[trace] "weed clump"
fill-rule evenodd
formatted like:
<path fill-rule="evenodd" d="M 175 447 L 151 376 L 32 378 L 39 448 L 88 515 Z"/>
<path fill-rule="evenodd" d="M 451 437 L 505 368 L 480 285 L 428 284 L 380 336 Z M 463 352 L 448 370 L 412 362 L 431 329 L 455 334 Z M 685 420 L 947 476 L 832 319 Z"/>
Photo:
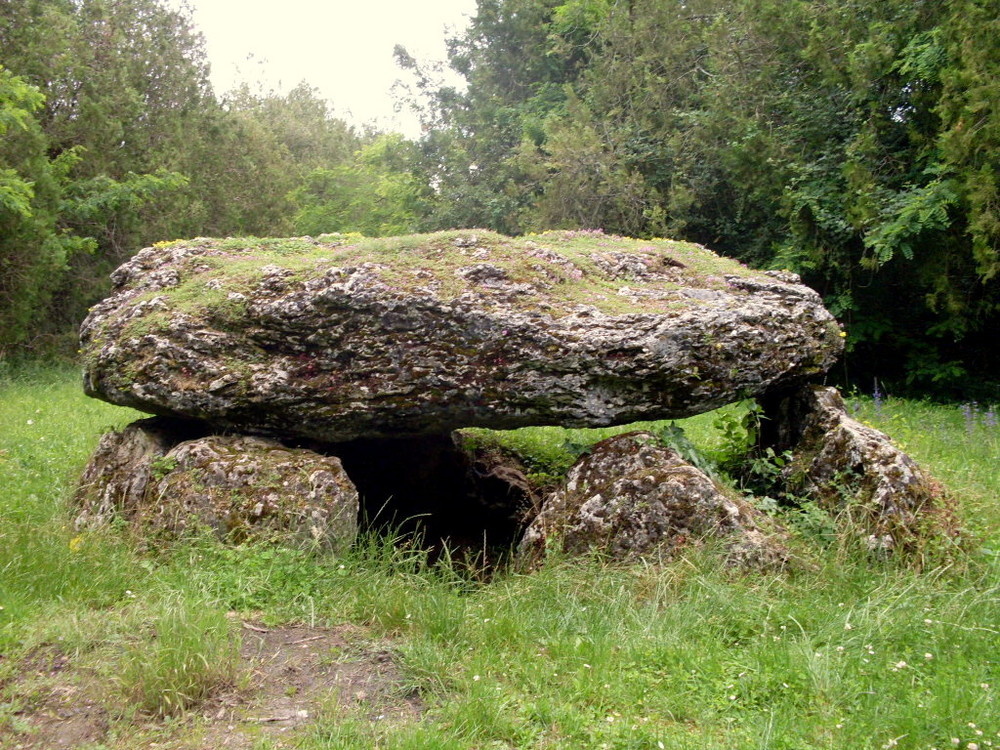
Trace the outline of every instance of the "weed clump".
<path fill-rule="evenodd" d="M 147 631 L 127 647 L 123 660 L 120 682 L 124 695 L 144 712 L 160 716 L 169 716 L 181 713 L 203 701 L 221 689 L 232 685 L 236 678 L 239 644 L 224 613 L 214 607 L 190 603 L 179 597 L 172 597 L 162 602 Z"/>

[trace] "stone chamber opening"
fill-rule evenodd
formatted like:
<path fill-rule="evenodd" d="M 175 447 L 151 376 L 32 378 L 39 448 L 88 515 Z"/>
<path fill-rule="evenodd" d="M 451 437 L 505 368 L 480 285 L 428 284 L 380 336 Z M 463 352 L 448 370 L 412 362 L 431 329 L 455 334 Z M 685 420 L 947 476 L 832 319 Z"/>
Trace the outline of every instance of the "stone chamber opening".
<path fill-rule="evenodd" d="M 532 519 L 535 503 L 527 483 L 517 469 L 484 462 L 471 452 L 460 447 L 451 435 L 383 439 L 363 439 L 323 446 L 320 451 L 338 457 L 360 495 L 359 530 L 389 534 L 427 548 L 434 559 L 447 550 L 463 559 L 492 564 L 506 558 Z"/>

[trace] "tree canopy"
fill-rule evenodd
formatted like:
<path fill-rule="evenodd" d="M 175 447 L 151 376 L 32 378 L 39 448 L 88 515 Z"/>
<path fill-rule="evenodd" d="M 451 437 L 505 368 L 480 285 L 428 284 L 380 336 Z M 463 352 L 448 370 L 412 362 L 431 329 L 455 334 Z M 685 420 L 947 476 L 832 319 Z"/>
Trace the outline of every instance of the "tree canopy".
<path fill-rule="evenodd" d="M 185 236 L 290 233 L 297 208 L 289 196 L 312 170 L 351 161 L 364 139 L 335 115 L 314 89 L 304 83 L 285 95 L 241 89 L 219 99 L 210 88 L 203 42 L 187 13 L 158 0 L 30 0 L 0 5 L 0 292 L 0 354 L 25 345 L 44 348 L 53 335 L 59 341 L 78 324 L 88 307 L 106 292 L 108 272 L 146 244 Z"/>

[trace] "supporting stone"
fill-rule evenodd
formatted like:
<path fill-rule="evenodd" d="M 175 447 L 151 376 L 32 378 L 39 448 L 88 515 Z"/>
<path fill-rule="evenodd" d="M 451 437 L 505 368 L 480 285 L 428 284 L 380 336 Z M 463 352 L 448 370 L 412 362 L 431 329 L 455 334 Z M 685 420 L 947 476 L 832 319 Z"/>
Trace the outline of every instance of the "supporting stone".
<path fill-rule="evenodd" d="M 105 525 L 116 517 L 131 518 L 140 508 L 155 467 L 171 449 L 180 442 L 207 434 L 207 427 L 196 423 L 160 417 L 153 417 L 133 422 L 120 431 L 108 432 L 102 436 L 96 450 L 90 459 L 77 486 L 75 501 L 80 510 L 74 523 L 78 529 L 89 528 Z"/>
<path fill-rule="evenodd" d="M 210 529 L 225 541 L 238 542 L 250 539 L 263 539 L 289 545 L 317 545 L 343 551 L 353 543 L 357 531 L 358 495 L 338 459 L 259 438 L 210 435 L 187 440 L 194 427 L 156 417 L 131 424 L 121 432 L 106 435 L 85 470 L 76 496 L 81 508 L 76 523 L 79 528 L 108 523 L 117 516 L 145 543 L 174 540 L 198 528 Z"/>
<path fill-rule="evenodd" d="M 774 426 L 774 445 L 777 452 L 792 451 L 793 459 L 781 472 L 789 495 L 810 499 L 838 517 L 843 525 L 865 536 L 870 549 L 886 551 L 911 545 L 931 534 L 946 533 L 950 523 L 944 507 L 942 487 L 908 455 L 895 446 L 886 434 L 853 418 L 848 414 L 841 396 L 834 387 L 807 386 L 771 405 L 768 415 Z"/>
<path fill-rule="evenodd" d="M 786 554 L 777 534 L 765 534 L 761 527 L 771 525 L 765 516 L 718 487 L 705 473 L 683 460 L 675 450 L 659 444 L 653 434 L 634 431 L 599 442 L 570 469 L 564 485 L 547 498 L 540 513 L 525 533 L 518 550 L 522 563 L 531 564 L 553 549 L 572 554 L 599 552 L 618 560 L 656 555 L 667 555 L 679 547 L 709 539 L 721 539 L 731 562 L 743 565 L 783 563 Z"/>

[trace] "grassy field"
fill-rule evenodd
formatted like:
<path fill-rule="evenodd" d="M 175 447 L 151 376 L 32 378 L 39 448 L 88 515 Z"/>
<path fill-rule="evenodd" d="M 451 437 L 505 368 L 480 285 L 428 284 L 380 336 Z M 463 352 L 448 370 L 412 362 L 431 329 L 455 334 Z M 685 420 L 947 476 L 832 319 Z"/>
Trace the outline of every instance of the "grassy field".
<path fill-rule="evenodd" d="M 924 566 L 872 560 L 847 544 L 825 542 L 793 517 L 800 560 L 787 571 L 749 574 L 725 570 L 711 548 L 697 548 L 672 561 L 626 566 L 591 560 L 552 560 L 531 576 L 503 570 L 481 576 L 446 562 L 430 566 L 421 550 L 373 536 L 342 558 L 264 547 L 224 547 L 202 538 L 155 557 L 138 555 L 115 529 L 77 534 L 68 498 L 79 471 L 103 430 L 130 422 L 136 414 L 85 398 L 74 371 L 23 367 L 0 376 L 0 747 L 175 748 L 714 748 L 940 748 L 1000 748 L 1000 431 L 987 409 L 859 397 L 849 399 L 861 418 L 885 430 L 936 474 L 956 499 L 969 542 Z M 709 416 L 686 425 L 688 437 L 705 450 L 718 443 Z M 544 446 L 552 433 L 528 431 L 517 438 Z"/>

